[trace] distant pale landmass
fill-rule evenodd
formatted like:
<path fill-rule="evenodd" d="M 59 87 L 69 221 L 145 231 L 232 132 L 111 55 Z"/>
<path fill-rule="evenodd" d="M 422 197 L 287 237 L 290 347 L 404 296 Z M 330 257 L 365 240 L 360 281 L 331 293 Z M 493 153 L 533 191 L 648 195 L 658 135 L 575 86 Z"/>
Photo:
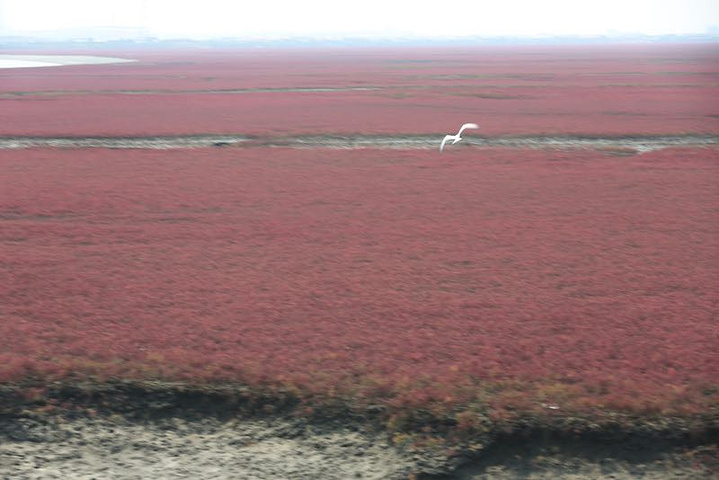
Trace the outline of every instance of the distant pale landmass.
<path fill-rule="evenodd" d="M 686 35 L 652 35 L 625 33 L 614 33 L 603 35 L 530 36 L 524 37 L 509 36 L 440 38 L 394 37 L 379 38 L 328 36 L 298 37 L 214 38 L 157 38 L 149 36 L 142 29 L 130 28 L 98 27 L 100 28 L 34 32 L 32 36 L 24 35 L 0 35 L 0 49 L 15 50 L 37 50 L 51 48 L 87 49 L 140 48 L 226 48 L 230 47 L 247 48 L 277 47 L 396 46 L 487 45 L 556 44 L 608 44 L 631 43 L 710 43 L 719 42 L 719 27 L 710 28 L 706 33 Z"/>

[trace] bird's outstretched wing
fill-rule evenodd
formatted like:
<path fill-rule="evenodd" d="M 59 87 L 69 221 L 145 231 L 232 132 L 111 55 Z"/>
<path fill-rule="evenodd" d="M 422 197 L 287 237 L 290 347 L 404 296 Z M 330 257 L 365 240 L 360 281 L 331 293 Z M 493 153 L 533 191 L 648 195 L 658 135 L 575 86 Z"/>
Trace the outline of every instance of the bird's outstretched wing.
<path fill-rule="evenodd" d="M 454 136 L 450 135 L 446 135 L 442 141 L 440 147 L 440 152 L 442 152 L 445 145 L 448 140 L 454 138 Z"/>
<path fill-rule="evenodd" d="M 478 129 L 480 127 L 476 124 L 472 123 L 467 123 L 463 124 L 459 131 L 457 135 L 459 137 L 465 129 L 470 128 L 474 129 Z"/>

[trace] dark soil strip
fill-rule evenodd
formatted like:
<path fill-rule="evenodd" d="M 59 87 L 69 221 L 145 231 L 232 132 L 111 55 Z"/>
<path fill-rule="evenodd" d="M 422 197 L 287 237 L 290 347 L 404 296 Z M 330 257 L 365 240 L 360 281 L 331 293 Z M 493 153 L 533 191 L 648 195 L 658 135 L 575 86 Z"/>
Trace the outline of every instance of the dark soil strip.
<path fill-rule="evenodd" d="M 126 90 L 61 90 L 39 91 L 21 91 L 0 93 L 0 99 L 10 99 L 35 96 L 47 96 L 92 95 L 165 95 L 188 94 L 206 94 L 210 95 L 214 94 L 227 95 L 257 93 L 281 93 L 285 92 L 300 93 L 314 93 L 360 91 L 369 91 L 382 90 L 382 87 L 364 86 L 366 87 L 314 87 L 278 88 L 251 88 L 229 89 L 180 89 L 176 90 L 164 89 Z"/>
<path fill-rule="evenodd" d="M 241 146 L 248 147 L 334 148 L 339 149 L 372 148 L 389 149 L 437 149 L 444 135 L 399 135 L 395 136 L 379 135 L 375 136 L 367 135 L 343 136 L 339 135 L 272 137 L 238 135 L 206 135 L 127 137 L 0 137 L 0 149 L 14 149 L 46 147 L 59 148 L 165 149 Z M 570 136 L 530 136 L 486 137 L 476 136 L 464 139 L 463 143 L 450 148 L 521 148 L 540 149 L 553 148 L 558 149 L 579 148 L 602 149 L 619 156 L 640 153 L 670 147 L 719 147 L 719 136 L 707 135 L 685 135 L 681 136 L 634 136 L 614 137 Z"/>

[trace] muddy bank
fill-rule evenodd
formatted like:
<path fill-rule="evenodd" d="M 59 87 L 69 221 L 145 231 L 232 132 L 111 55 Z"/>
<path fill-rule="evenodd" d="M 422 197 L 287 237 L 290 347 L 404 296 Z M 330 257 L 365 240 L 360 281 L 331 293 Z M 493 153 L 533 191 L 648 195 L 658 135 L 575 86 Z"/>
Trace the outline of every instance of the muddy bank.
<path fill-rule="evenodd" d="M 446 442 L 447 428 L 387 431 L 380 408 L 359 411 L 340 407 L 323 409 L 307 416 L 306 409 L 291 396 L 258 395 L 242 389 L 189 389 L 176 385 L 155 384 L 137 385 L 125 383 L 112 385 L 53 385 L 46 388 L 0 388 L 0 478 L 17 479 L 213 479 L 232 478 L 263 479 L 467 479 L 632 479 L 636 478 L 685 479 L 715 478 L 719 468 L 715 431 L 710 428 L 698 437 L 680 423 L 658 430 L 647 429 L 623 430 L 615 428 L 590 432 L 535 429 L 478 434 L 458 442 Z"/>
<path fill-rule="evenodd" d="M 687 448 L 671 444 L 612 444 L 582 441 L 575 442 L 507 441 L 488 447 L 485 453 L 463 461 L 392 444 L 392 437 L 352 423 L 314 424 L 290 417 L 221 420 L 214 417 L 187 419 L 179 416 L 141 422 L 118 415 L 103 417 L 69 419 L 61 416 L 5 419 L 0 422 L 0 474 L 7 479 L 210 479 L 238 478 L 253 479 L 428 479 L 563 479 L 586 480 L 651 478 L 656 479 L 687 479 L 716 478 L 716 448 L 706 446 Z"/>
<path fill-rule="evenodd" d="M 438 149 L 443 135 L 363 136 L 331 136 L 258 137 L 239 135 L 202 135 L 134 137 L 0 137 L 0 149 L 44 148 L 101 148 L 124 149 L 166 149 L 216 147 L 271 147 L 347 149 L 362 148 L 401 149 Z M 604 150 L 614 155 L 631 155 L 671 147 L 719 147 L 719 137 L 708 135 L 676 136 L 583 137 L 577 136 L 469 137 L 452 149 L 477 148 L 487 148 L 572 149 L 579 148 Z"/>

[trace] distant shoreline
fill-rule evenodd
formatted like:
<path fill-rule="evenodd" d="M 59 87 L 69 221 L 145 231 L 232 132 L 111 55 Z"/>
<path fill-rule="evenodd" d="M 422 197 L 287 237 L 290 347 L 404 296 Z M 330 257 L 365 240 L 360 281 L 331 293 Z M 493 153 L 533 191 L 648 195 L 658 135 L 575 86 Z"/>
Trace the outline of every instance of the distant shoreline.
<path fill-rule="evenodd" d="M 26 55 L 2 54 L 0 57 L 0 69 L 25 68 L 51 67 L 71 65 L 106 64 L 132 62 L 136 60 L 111 57 L 91 56 L 61 55 Z"/>
<path fill-rule="evenodd" d="M 599 46 L 639 44 L 645 45 L 696 44 L 719 44 L 719 34 L 713 33 L 678 35 L 608 35 L 525 37 L 467 37 L 445 38 L 414 38 L 390 37 L 382 38 L 348 37 L 339 38 L 325 37 L 257 38 L 209 38 L 201 39 L 179 38 L 129 37 L 113 37 L 109 34 L 104 38 L 68 33 L 49 32 L 36 36 L 10 35 L 0 36 L 0 49 L 32 50 L 53 49 L 95 49 L 99 50 L 128 49 L 227 48 L 237 49 L 272 48 L 406 48 L 512 46 Z"/>

